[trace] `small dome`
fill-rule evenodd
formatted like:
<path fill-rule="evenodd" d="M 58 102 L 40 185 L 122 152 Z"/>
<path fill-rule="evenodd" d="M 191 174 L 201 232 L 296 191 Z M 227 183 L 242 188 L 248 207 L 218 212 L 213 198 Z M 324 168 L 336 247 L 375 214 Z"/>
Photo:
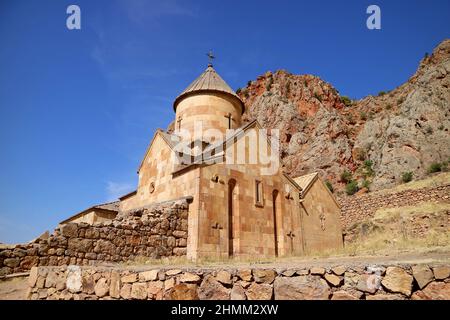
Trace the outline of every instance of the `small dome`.
<path fill-rule="evenodd" d="M 178 104 L 181 100 L 188 96 L 202 92 L 217 92 L 224 93 L 230 95 L 237 100 L 238 104 L 241 106 L 242 113 L 244 113 L 245 109 L 244 103 L 242 101 L 239 97 L 224 80 L 220 77 L 212 66 L 213 65 L 208 65 L 207 69 L 185 89 L 175 100 L 173 106 L 175 111 Z"/>

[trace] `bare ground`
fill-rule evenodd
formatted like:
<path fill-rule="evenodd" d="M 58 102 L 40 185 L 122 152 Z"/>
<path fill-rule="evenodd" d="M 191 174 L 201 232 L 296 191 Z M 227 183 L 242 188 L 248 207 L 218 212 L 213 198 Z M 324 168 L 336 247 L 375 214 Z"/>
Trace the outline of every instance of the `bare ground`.
<path fill-rule="evenodd" d="M 28 277 L 24 277 L 20 276 L 22 277 L 17 277 L 6 279 L 0 280 L 0 300 L 22 300 L 26 298 L 26 292 L 28 288 Z"/>
<path fill-rule="evenodd" d="M 123 267 L 132 269 L 169 268 L 186 268 L 190 269 L 199 268 L 203 269 L 216 268 L 220 269 L 223 268 L 269 268 L 282 269 L 295 268 L 300 269 L 314 266 L 329 267 L 338 265 L 355 266 L 382 264 L 450 264 L 450 250 L 447 248 L 439 248 L 426 251 L 425 250 L 414 252 L 409 251 L 374 255 L 343 256 L 323 257 L 286 257 L 269 260 L 261 260 L 256 262 L 233 260 L 211 261 L 204 261 L 200 263 L 196 263 L 183 260 L 172 262 L 173 261 L 159 262 L 154 260 L 143 262 L 131 262 L 123 264 Z M 111 264 L 105 264 L 105 266 L 114 266 Z"/>

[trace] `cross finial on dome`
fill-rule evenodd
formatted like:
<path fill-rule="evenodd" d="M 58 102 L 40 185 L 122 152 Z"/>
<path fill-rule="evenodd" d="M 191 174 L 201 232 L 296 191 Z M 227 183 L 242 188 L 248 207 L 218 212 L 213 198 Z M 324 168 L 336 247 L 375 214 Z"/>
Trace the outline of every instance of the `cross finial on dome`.
<path fill-rule="evenodd" d="M 208 67 L 212 67 L 212 62 L 214 58 L 215 60 L 215 57 L 212 52 L 211 49 L 206 55 L 208 56 L 209 64 L 208 62 Z"/>

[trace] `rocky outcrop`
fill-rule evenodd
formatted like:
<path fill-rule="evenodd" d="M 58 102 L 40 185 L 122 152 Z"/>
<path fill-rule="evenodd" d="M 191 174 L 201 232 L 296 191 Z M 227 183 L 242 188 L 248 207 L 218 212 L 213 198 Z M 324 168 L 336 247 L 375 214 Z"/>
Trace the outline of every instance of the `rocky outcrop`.
<path fill-rule="evenodd" d="M 239 90 L 239 94 L 246 106 L 245 120 L 257 119 L 265 128 L 281 130 L 281 154 L 286 171 L 294 176 L 318 171 L 324 179 L 331 181 L 336 189 L 342 189 L 344 185 L 340 180 L 341 173 L 345 170 L 353 172 L 355 178 L 362 180 L 365 175 L 362 164 L 364 160 L 372 160 L 373 175 L 365 178 L 372 182 L 371 189 L 375 190 L 391 186 L 399 182 L 403 172 L 413 172 L 415 178 L 423 177 L 432 162 L 447 162 L 450 158 L 450 77 L 450 40 L 445 40 L 434 50 L 433 54 L 422 60 L 416 73 L 403 85 L 387 93 L 382 92 L 377 96 L 369 96 L 361 100 L 353 101 L 340 96 L 338 91 L 331 85 L 313 75 L 293 75 L 286 71 L 269 72 L 248 83 L 247 87 Z"/>
<path fill-rule="evenodd" d="M 67 300 L 72 299 L 89 300 L 93 299 L 176 300 L 301 300 L 395 300 L 418 299 L 450 299 L 450 278 L 448 265 L 411 265 L 404 264 L 400 265 L 340 265 L 322 268 L 290 269 L 255 268 L 251 269 L 224 268 L 151 269 L 133 268 L 80 266 L 58 267 L 33 267 L 30 273 L 27 298 L 32 300 L 55 299 Z"/>
<path fill-rule="evenodd" d="M 104 222 L 93 225 L 85 223 L 68 223 L 57 228 L 54 233 L 44 238 L 39 238 L 31 243 L 0 247 L 0 275 L 20 272 L 28 270 L 34 266 L 84 265 L 107 261 L 116 262 L 132 260 L 138 257 L 160 258 L 170 256 L 182 256 L 186 254 L 188 223 L 188 201 L 184 201 L 166 202 L 160 205 L 155 205 L 150 208 L 142 208 L 131 213 L 124 213 L 112 221 Z M 103 285 L 97 289 L 102 290 Z"/>

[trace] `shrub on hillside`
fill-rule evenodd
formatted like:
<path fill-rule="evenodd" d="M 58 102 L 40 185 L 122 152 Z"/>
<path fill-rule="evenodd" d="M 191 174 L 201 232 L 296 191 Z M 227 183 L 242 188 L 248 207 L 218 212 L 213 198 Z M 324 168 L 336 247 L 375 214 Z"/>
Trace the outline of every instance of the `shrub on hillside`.
<path fill-rule="evenodd" d="M 407 183 L 411 181 L 412 181 L 413 173 L 414 172 L 403 172 L 402 175 L 402 179 L 403 183 Z"/>
<path fill-rule="evenodd" d="M 442 170 L 442 165 L 443 164 L 439 163 L 436 162 L 431 164 L 428 170 L 429 173 L 441 172 Z"/>
<path fill-rule="evenodd" d="M 334 189 L 330 181 L 327 180 L 326 182 L 325 180 L 325 184 L 326 186 L 330 191 L 331 192 L 333 193 L 334 191 Z"/>
<path fill-rule="evenodd" d="M 362 183 L 362 188 L 366 188 L 368 191 L 371 183 L 369 180 L 365 179 L 364 179 Z"/>
<path fill-rule="evenodd" d="M 347 195 L 352 195 L 356 193 L 359 189 L 358 184 L 355 180 L 348 182 L 345 188 L 346 190 Z"/>
<path fill-rule="evenodd" d="M 348 107 L 352 105 L 352 100 L 347 96 L 341 96 L 341 101 L 344 105 Z"/>
<path fill-rule="evenodd" d="M 443 161 L 441 168 L 442 171 L 448 171 L 448 167 L 449 163 L 448 161 L 444 162 Z"/>
<path fill-rule="evenodd" d="M 352 173 L 350 171 L 346 170 L 343 170 L 345 171 L 341 173 L 340 180 L 345 183 L 348 183 L 352 181 Z"/>
<path fill-rule="evenodd" d="M 374 174 L 375 173 L 372 167 L 373 165 L 373 161 L 369 160 L 365 160 L 364 163 L 364 175 L 370 177 L 372 177 Z"/>

